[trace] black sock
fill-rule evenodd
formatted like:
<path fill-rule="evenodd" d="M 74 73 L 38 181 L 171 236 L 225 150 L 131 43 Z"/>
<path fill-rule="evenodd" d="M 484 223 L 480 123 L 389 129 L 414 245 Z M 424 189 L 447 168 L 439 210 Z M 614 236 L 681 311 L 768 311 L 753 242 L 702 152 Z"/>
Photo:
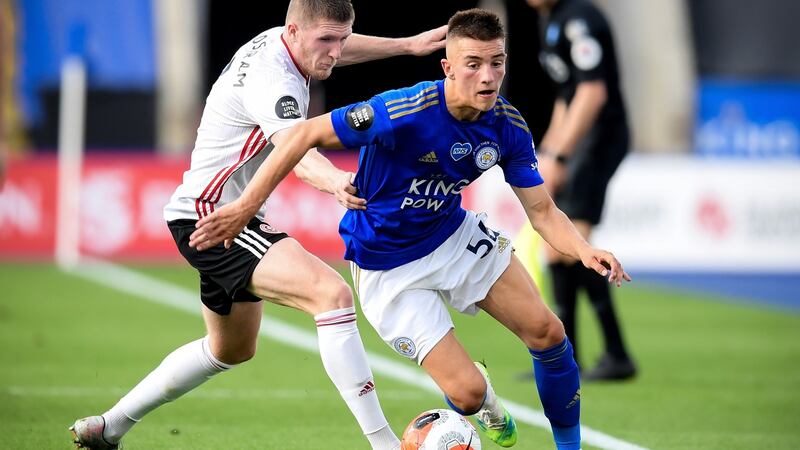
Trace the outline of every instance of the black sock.
<path fill-rule="evenodd" d="M 564 325 L 566 334 L 572 343 L 574 359 L 579 362 L 578 353 L 578 340 L 576 334 L 576 309 L 577 291 L 580 281 L 579 277 L 580 275 L 575 269 L 576 265 L 559 262 L 549 264 L 552 282 L 552 287 L 556 308 L 556 313 Z"/>
<path fill-rule="evenodd" d="M 624 345 L 618 321 L 615 313 L 611 296 L 609 284 L 605 278 L 594 271 L 581 266 L 581 283 L 586 290 L 601 326 L 606 346 L 606 351 L 612 356 L 618 359 L 628 359 L 628 355 Z"/>

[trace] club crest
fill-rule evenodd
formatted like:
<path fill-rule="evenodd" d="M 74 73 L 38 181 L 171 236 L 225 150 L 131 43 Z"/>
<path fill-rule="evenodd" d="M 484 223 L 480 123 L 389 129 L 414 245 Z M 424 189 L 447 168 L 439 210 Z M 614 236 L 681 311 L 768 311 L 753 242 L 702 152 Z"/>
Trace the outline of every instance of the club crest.
<path fill-rule="evenodd" d="M 478 168 L 482 171 L 487 170 L 493 166 L 497 163 L 499 154 L 497 148 L 492 145 L 486 145 L 478 148 L 475 153 L 475 163 Z"/>
<path fill-rule="evenodd" d="M 416 348 L 414 342 L 410 338 L 404 337 L 399 337 L 394 340 L 393 346 L 396 351 L 402 355 L 410 358 L 413 357 L 416 352 Z"/>

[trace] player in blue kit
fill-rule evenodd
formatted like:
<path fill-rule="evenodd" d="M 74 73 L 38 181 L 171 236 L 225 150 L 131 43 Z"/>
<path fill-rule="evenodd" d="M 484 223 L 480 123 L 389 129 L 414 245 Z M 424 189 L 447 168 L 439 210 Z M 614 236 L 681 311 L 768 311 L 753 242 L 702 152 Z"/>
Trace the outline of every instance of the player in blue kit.
<path fill-rule="evenodd" d="M 449 21 L 444 68 L 446 79 L 383 93 L 370 99 L 300 123 L 274 148 L 239 199 L 199 221 L 189 243 L 200 251 L 235 237 L 288 172 L 312 146 L 362 148 L 354 183 L 367 206 L 347 212 L 339 225 L 364 314 L 382 338 L 398 352 L 422 365 L 442 390 L 450 407 L 464 415 L 476 415 L 477 423 L 490 439 L 507 448 L 517 440 L 515 422 L 498 400 L 482 366 L 474 364 L 456 337 L 446 304 L 469 315 L 484 310 L 522 340 L 532 356 L 537 388 L 558 449 L 580 449 L 580 386 L 578 369 L 561 322 L 544 303 L 537 288 L 515 255 L 508 237 L 485 226 L 484 217 L 461 208 L 461 190 L 490 168 L 498 164 L 521 202 L 534 228 L 556 249 L 579 260 L 618 286 L 631 279 L 611 253 L 591 247 L 554 203 L 542 185 L 531 135 L 523 118 L 498 92 L 505 74 L 506 51 L 503 28 L 496 14 L 477 9 L 456 13 Z M 311 176 L 331 176 L 321 170 Z"/>

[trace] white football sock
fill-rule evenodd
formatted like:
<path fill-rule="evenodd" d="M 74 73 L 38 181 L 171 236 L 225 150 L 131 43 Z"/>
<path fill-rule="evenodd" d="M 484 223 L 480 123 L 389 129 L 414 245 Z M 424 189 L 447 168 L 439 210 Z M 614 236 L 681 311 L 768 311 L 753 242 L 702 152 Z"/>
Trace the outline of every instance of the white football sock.
<path fill-rule="evenodd" d="M 118 442 L 125 433 L 148 413 L 163 404 L 174 400 L 205 382 L 212 376 L 233 367 L 220 361 L 213 356 L 208 345 L 208 336 L 189 343 L 177 349 L 167 356 L 158 367 L 151 372 L 113 407 L 103 415 L 106 422 L 104 438 L 112 443 Z"/>
<path fill-rule="evenodd" d="M 399 440 L 388 425 L 381 408 L 376 392 L 373 378 L 356 322 L 355 307 L 348 307 L 319 314 L 313 317 L 316 321 L 321 359 L 326 371 L 359 424 L 363 432 L 368 438 L 374 449 L 393 449 L 399 447 Z"/>

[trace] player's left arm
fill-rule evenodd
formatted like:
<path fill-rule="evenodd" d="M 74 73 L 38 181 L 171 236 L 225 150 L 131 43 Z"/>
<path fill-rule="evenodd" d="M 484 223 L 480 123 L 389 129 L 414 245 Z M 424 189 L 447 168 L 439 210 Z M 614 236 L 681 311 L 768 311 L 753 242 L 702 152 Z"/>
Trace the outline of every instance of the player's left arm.
<path fill-rule="evenodd" d="M 413 36 L 402 38 L 389 38 L 357 34 L 352 34 L 347 40 L 340 58 L 336 64 L 340 66 L 354 64 L 401 55 L 424 56 L 444 48 L 447 26 L 445 25 Z"/>
<path fill-rule="evenodd" d="M 566 255 L 579 260 L 587 267 L 608 278 L 609 282 L 621 286 L 623 280 L 631 282 L 631 277 L 627 274 L 620 263 L 612 253 L 592 247 L 581 235 L 568 218 L 561 210 L 557 208 L 544 186 L 540 185 L 525 188 L 517 187 L 512 187 L 533 227 L 543 238 L 549 244 L 558 251 Z"/>
<path fill-rule="evenodd" d="M 334 130 L 331 120 L 331 113 L 323 115 L 296 123 L 289 129 L 281 143 L 275 147 L 256 172 L 238 199 L 221 207 L 197 222 L 196 229 L 190 237 L 189 246 L 200 250 L 205 250 L 224 242 L 226 249 L 248 222 L 257 212 L 277 186 L 305 155 L 313 147 L 343 148 L 342 144 Z"/>
<path fill-rule="evenodd" d="M 354 173 L 342 170 L 337 167 L 316 149 L 311 149 L 307 153 L 294 168 L 295 175 L 303 182 L 323 192 L 333 195 L 339 204 L 349 209 L 366 209 L 366 200 L 357 196 L 357 190 L 352 183 L 355 177 Z M 276 146 L 280 147 L 290 132 L 291 127 L 279 131 L 273 134 L 269 140 Z"/>

